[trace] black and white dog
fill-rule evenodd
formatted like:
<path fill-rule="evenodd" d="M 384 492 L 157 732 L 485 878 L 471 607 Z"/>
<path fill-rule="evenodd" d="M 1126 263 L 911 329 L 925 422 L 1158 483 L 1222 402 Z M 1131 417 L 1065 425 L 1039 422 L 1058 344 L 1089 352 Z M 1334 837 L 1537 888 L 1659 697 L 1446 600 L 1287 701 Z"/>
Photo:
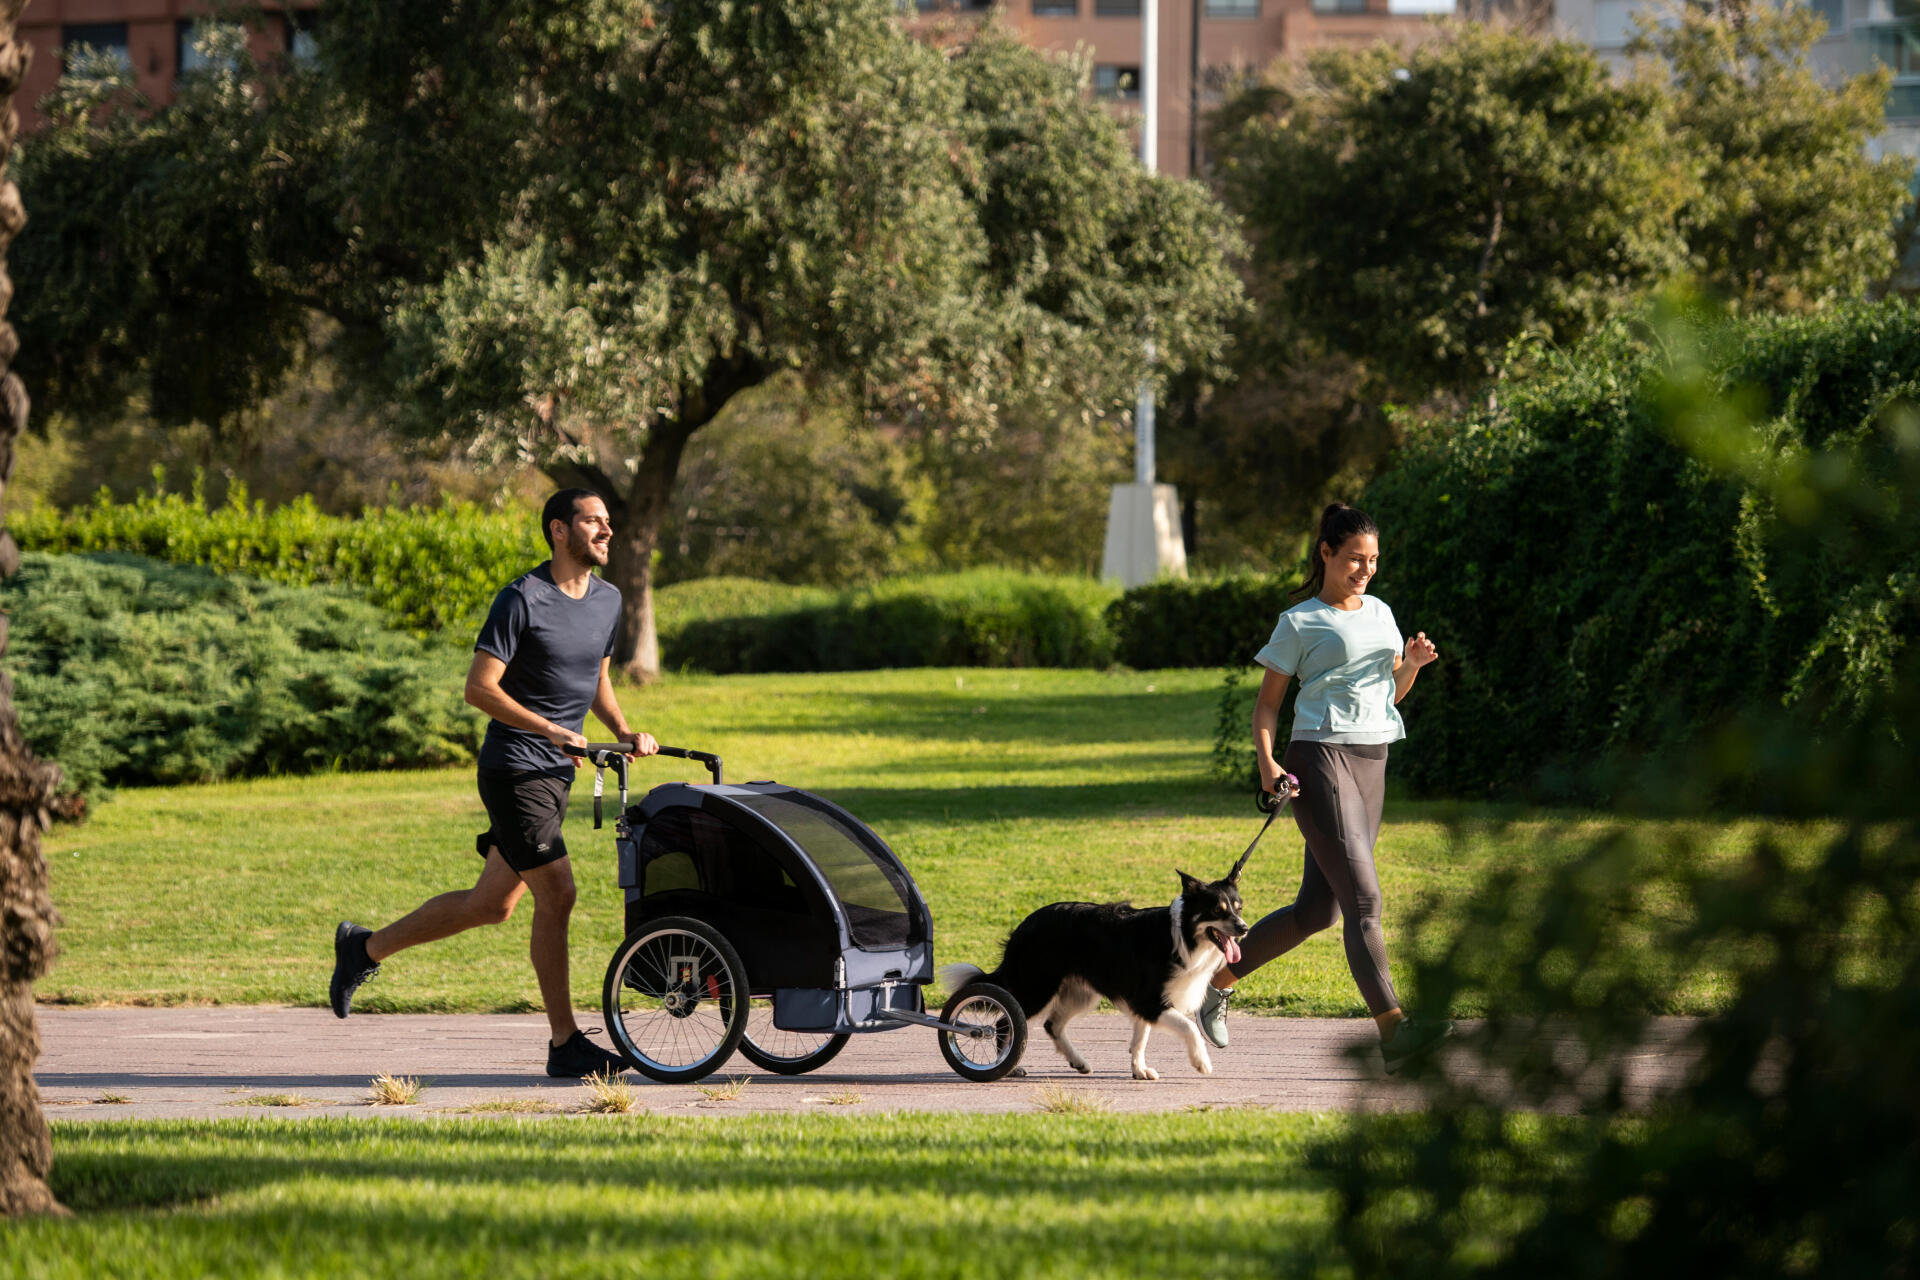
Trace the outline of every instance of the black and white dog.
<path fill-rule="evenodd" d="M 1130 1050 L 1132 1077 L 1148 1081 L 1159 1078 L 1143 1057 L 1151 1028 L 1164 1025 L 1183 1037 L 1192 1066 L 1203 1074 L 1213 1070 L 1206 1044 L 1195 1019 L 1205 986 L 1222 966 L 1240 960 L 1239 939 L 1247 933 L 1237 881 L 1247 856 L 1243 855 L 1226 878 L 1208 883 L 1180 871 L 1181 892 L 1168 907 L 1137 909 L 1126 903 L 1057 902 L 1034 910 L 1008 936 L 998 970 L 984 974 L 976 965 L 942 965 L 938 977 L 950 992 L 977 978 L 1002 986 L 1018 1002 L 1029 1021 L 1040 1020 L 1052 1042 L 1075 1070 L 1087 1074 L 1092 1068 L 1065 1035 L 1068 1021 L 1092 1010 L 1103 996 L 1134 1019 Z"/>

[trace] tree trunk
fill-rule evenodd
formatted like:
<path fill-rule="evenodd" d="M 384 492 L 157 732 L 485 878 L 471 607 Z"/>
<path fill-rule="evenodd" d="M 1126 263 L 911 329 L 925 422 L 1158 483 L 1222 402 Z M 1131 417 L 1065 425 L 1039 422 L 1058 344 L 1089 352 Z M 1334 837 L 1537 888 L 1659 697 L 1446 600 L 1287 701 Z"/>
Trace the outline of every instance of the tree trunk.
<path fill-rule="evenodd" d="M 630 483 L 622 493 L 612 477 L 624 468 L 603 468 L 573 463 L 555 463 L 546 470 L 557 483 L 591 489 L 606 500 L 615 532 L 604 577 L 622 592 L 621 620 L 613 657 L 614 669 L 643 684 L 659 678 L 661 663 L 652 587 L 653 556 L 669 504 L 686 443 L 693 433 L 714 419 L 735 394 L 765 379 L 768 371 L 747 356 L 736 355 L 711 365 L 702 383 L 685 398 L 679 417 L 661 420 L 653 426 Z"/>
<path fill-rule="evenodd" d="M 11 683 L 0 672 L 0 1217 L 61 1211 L 45 1181 L 51 1162 L 50 1133 L 40 1108 L 32 1071 L 39 1049 L 31 984 L 52 961 L 55 918 L 38 837 L 48 824 L 59 772 L 34 758 L 21 737 L 11 703 Z M 18 192 L 12 181 L 0 181 L 0 497 L 12 473 L 14 443 L 27 424 L 28 396 L 12 366 L 18 339 L 3 314 L 12 291 L 5 269 L 5 250 L 26 221 Z M 24 76 L 31 51 L 15 38 L 15 26 L 25 0 L 0 0 L 0 166 L 8 160 L 19 122 L 10 102 Z M 0 529 L 0 576 L 12 573 L 18 564 L 18 552 L 9 535 Z M 5 622 L 0 615 L 0 653 L 4 652 Z"/>

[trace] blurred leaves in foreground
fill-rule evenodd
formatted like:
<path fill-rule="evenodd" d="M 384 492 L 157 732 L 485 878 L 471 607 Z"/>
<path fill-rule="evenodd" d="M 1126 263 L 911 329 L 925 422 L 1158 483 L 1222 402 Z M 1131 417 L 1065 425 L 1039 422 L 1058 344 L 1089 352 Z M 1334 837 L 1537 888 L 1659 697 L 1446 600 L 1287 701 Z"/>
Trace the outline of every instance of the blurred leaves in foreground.
<path fill-rule="evenodd" d="M 1764 700 L 1735 717 L 1672 770 L 1651 803 L 1684 810 L 1717 793 L 1772 791 L 1790 811 L 1823 818 L 1832 836 L 1813 853 L 1788 854 L 1763 836 L 1739 860 L 1707 862 L 1683 837 L 1657 847 L 1621 826 L 1545 877 L 1496 876 L 1440 931 L 1432 914 L 1419 920 L 1415 985 L 1433 1009 L 1473 995 L 1493 1013 L 1422 1077 L 1427 1109 L 1416 1115 L 1360 1117 L 1320 1154 L 1339 1186 L 1339 1236 L 1358 1276 L 1737 1276 L 1906 1277 L 1920 1274 L 1920 768 L 1911 742 L 1920 718 L 1920 605 L 1909 591 L 1891 593 L 1878 678 L 1834 689 L 1837 713 L 1816 726 Z M 1910 539 L 1920 484 L 1920 428 L 1896 413 L 1869 440 L 1839 432 L 1810 448 L 1778 450 L 1738 389 L 1699 374 L 1713 327 L 1671 323 L 1662 331 L 1672 357 L 1663 396 L 1667 427 L 1701 462 L 1757 488 L 1834 571 Z M 1709 962 L 1723 969 L 1733 992 L 1724 1012 L 1696 1023 L 1675 1047 L 1690 1064 L 1678 1088 L 1651 1093 L 1635 1080 L 1635 1056 L 1676 1030 L 1653 1020 L 1679 982 Z"/>

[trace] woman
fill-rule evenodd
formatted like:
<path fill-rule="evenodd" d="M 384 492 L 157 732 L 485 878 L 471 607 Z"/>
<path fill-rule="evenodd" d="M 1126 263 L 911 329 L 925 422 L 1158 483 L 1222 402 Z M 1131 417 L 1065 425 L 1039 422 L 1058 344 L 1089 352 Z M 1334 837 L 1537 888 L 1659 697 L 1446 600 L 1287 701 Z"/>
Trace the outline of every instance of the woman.
<path fill-rule="evenodd" d="M 1273 793 L 1282 771 L 1273 749 L 1279 711 L 1291 680 L 1300 683 L 1284 767 L 1301 781 L 1292 811 L 1307 844 L 1303 878 L 1295 903 L 1263 917 L 1242 941 L 1242 960 L 1220 971 L 1202 1001 L 1200 1024 L 1213 1044 L 1226 1047 L 1225 1008 L 1234 982 L 1345 916 L 1344 942 L 1351 971 L 1379 1028 L 1386 1067 L 1392 1073 L 1451 1033 L 1451 1022 L 1410 1019 L 1401 1010 L 1390 979 L 1381 926 L 1381 896 L 1372 854 L 1380 826 L 1388 745 L 1406 736 L 1396 704 L 1410 691 L 1419 670 L 1439 656 L 1422 631 L 1404 645 L 1389 606 L 1364 594 L 1378 567 L 1378 529 L 1366 514 L 1338 502 L 1324 510 L 1312 557 L 1312 571 L 1294 606 L 1282 613 L 1271 639 L 1255 658 L 1266 670 L 1254 708 L 1252 729 L 1262 789 Z"/>

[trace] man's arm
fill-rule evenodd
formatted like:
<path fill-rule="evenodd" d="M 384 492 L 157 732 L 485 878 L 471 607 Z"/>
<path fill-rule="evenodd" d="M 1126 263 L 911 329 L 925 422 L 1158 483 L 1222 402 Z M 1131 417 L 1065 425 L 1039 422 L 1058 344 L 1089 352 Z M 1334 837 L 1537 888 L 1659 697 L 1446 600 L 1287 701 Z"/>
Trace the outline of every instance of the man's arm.
<path fill-rule="evenodd" d="M 588 740 L 580 734 L 557 725 L 526 708 L 502 690 L 499 683 L 507 665 L 494 654 L 481 650 L 476 652 L 467 677 L 464 692 L 466 702 L 491 718 L 511 727 L 538 734 L 558 747 L 569 745 L 584 746 Z"/>
<path fill-rule="evenodd" d="M 593 714 L 620 740 L 629 744 L 629 756 L 647 756 L 658 752 L 658 744 L 650 734 L 631 730 L 621 710 L 610 676 L 610 659 L 603 659 L 592 707 Z"/>

